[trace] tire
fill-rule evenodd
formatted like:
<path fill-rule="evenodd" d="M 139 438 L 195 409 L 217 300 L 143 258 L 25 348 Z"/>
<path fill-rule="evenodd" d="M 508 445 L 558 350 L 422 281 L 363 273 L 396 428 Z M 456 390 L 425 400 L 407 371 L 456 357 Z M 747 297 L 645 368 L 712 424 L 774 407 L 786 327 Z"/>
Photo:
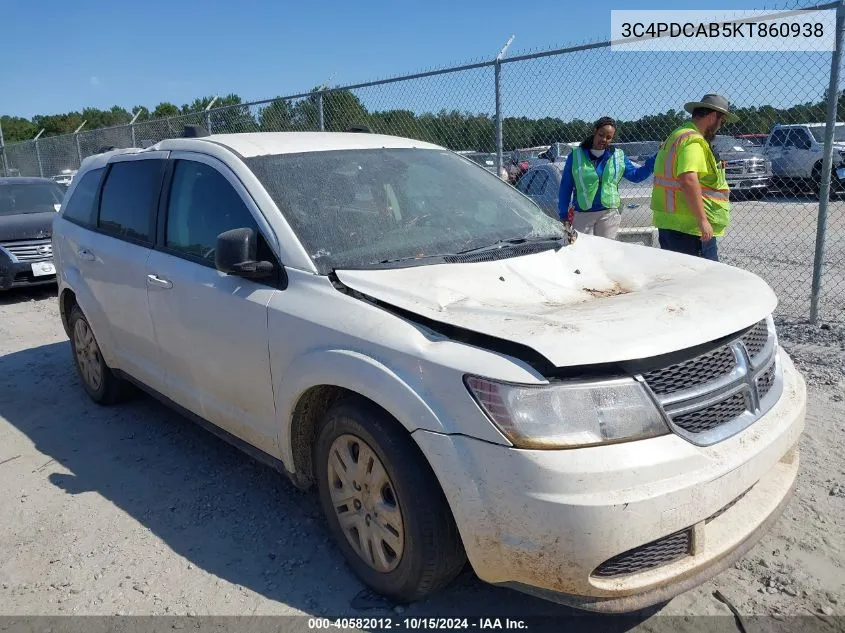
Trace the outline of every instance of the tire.
<path fill-rule="evenodd" d="M 821 200 L 821 167 L 818 165 L 813 168 L 812 175 L 812 189 L 816 199 Z M 828 199 L 833 200 L 837 198 L 841 190 L 835 171 L 835 168 L 832 168 L 830 186 Z"/>
<path fill-rule="evenodd" d="M 348 563 L 362 582 L 376 592 L 398 603 L 406 604 L 420 600 L 446 586 L 461 572 L 467 561 L 465 552 L 447 501 L 430 467 L 404 429 L 380 408 L 363 399 L 351 398 L 337 403 L 325 415 L 314 449 L 314 460 L 321 503 L 332 534 Z M 354 471 L 356 463 L 372 464 L 368 471 Z"/>
<path fill-rule="evenodd" d="M 116 377 L 112 371 L 106 364 L 100 352 L 99 347 L 90 325 L 78 305 L 74 305 L 70 311 L 69 320 L 70 339 L 75 368 L 85 390 L 93 401 L 101 405 L 108 405 L 115 404 L 126 399 L 132 392 L 131 385 Z"/>

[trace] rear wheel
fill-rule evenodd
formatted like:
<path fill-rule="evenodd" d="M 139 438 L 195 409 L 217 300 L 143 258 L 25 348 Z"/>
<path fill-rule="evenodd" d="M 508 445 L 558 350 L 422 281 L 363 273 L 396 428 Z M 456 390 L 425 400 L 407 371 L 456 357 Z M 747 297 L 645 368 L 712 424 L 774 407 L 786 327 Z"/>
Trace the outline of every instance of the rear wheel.
<path fill-rule="evenodd" d="M 91 327 L 78 305 L 74 305 L 71 310 L 69 319 L 70 339 L 76 370 L 89 397 L 97 403 L 104 405 L 113 404 L 126 398 L 132 391 L 130 386 L 124 381 L 116 377 L 110 368 L 106 365 Z"/>
<path fill-rule="evenodd" d="M 406 603 L 420 600 L 448 584 L 459 574 L 466 562 L 466 556 L 447 501 L 429 466 L 405 431 L 385 412 L 365 400 L 349 399 L 336 405 L 326 413 L 315 447 L 315 461 L 320 498 L 332 534 L 351 567 L 362 581 L 375 591 L 397 602 Z"/>
<path fill-rule="evenodd" d="M 829 195 L 828 199 L 831 200 L 835 199 L 841 193 L 842 188 L 837 177 L 835 169 L 832 168 L 831 175 Z M 816 165 L 813 170 L 812 177 L 813 190 L 817 199 L 821 199 L 821 165 Z"/>

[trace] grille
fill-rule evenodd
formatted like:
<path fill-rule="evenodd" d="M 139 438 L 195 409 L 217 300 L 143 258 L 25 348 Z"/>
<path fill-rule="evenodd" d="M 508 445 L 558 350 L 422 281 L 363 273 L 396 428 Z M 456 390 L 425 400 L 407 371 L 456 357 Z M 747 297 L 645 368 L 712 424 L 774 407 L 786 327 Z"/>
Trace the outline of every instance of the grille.
<path fill-rule="evenodd" d="M 766 396 L 771 389 L 775 381 L 776 369 L 775 363 L 772 363 L 768 370 L 757 378 L 757 385 L 759 397 L 761 400 Z"/>
<path fill-rule="evenodd" d="M 742 337 L 742 341 L 748 352 L 749 356 L 753 359 L 759 355 L 767 342 L 769 336 L 767 322 L 764 320 L 758 323 L 747 333 Z"/>
<path fill-rule="evenodd" d="M 701 433 L 734 419 L 746 411 L 746 403 L 744 395 L 741 391 L 727 399 L 700 410 L 685 414 L 672 416 L 673 422 L 679 427 L 690 433 Z"/>
<path fill-rule="evenodd" d="M 691 531 L 688 529 L 662 538 L 620 554 L 606 561 L 594 570 L 592 575 L 596 577 L 605 578 L 637 573 L 665 565 L 689 554 L 691 541 Z"/>
<path fill-rule="evenodd" d="M 50 238 L 37 240 L 25 240 L 0 243 L 1 246 L 12 254 L 21 262 L 33 262 L 46 261 L 52 259 L 52 246 Z"/>
<path fill-rule="evenodd" d="M 695 358 L 661 369 L 652 371 L 642 375 L 656 395 L 664 395 L 690 388 L 695 387 L 730 373 L 735 367 L 735 358 L 730 348 L 726 346 Z"/>
<path fill-rule="evenodd" d="M 742 163 L 730 163 L 730 162 L 726 165 L 725 174 L 742 174 L 744 170 L 744 167 Z"/>

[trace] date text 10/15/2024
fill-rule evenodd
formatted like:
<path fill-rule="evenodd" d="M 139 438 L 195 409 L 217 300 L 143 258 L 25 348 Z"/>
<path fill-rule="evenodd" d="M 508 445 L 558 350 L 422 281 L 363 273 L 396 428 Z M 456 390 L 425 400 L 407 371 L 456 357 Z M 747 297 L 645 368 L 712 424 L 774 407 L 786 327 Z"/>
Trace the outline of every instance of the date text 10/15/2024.
<path fill-rule="evenodd" d="M 479 618 L 475 619 L 465 618 L 401 618 L 380 617 L 376 618 L 309 618 L 308 625 L 309 630 L 353 629 L 382 630 L 525 630 L 529 627 L 524 620 L 505 618 Z"/>

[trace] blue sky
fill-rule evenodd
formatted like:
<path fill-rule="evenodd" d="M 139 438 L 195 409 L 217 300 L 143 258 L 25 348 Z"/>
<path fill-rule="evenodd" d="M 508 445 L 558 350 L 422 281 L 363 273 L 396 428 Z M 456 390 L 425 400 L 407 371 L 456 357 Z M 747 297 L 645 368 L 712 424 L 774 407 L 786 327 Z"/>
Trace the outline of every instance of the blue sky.
<path fill-rule="evenodd" d="M 181 105 L 200 95 L 236 92 L 248 101 L 306 91 L 318 83 L 348 84 L 494 56 L 511 34 L 516 36 L 510 54 L 609 38 L 611 8 L 676 9 L 680 5 L 669 1 L 592 3 L 556 1 L 539 3 L 462 0 L 391 0 L 302 2 L 241 0 L 218 5 L 192 0 L 131 2 L 41 0 L 7 3 L 2 12 L 4 61 L 0 69 L 0 113 L 27 116 L 93 107 L 153 105 L 165 100 Z M 830 54 L 808 53 L 773 55 L 763 53 L 659 54 L 612 53 L 608 50 L 504 66 L 506 114 L 594 118 L 609 111 L 620 118 L 675 108 L 713 89 L 726 93 L 733 101 L 744 105 L 766 100 L 780 106 L 820 98 L 825 86 Z M 408 108 L 418 112 L 448 107 L 492 113 L 492 68 L 458 75 L 359 91 L 359 96 L 370 109 Z M 718 10 L 762 9 L 779 6 L 738 0 L 719 0 Z"/>

